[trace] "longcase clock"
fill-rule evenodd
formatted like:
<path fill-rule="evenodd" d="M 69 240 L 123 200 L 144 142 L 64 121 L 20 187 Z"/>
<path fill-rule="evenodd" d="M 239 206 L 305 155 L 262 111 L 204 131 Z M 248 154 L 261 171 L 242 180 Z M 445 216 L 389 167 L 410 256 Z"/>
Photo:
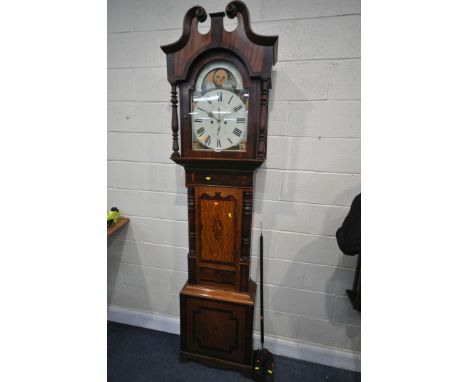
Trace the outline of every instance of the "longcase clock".
<path fill-rule="evenodd" d="M 231 1 L 226 8 L 226 12 L 210 13 L 211 28 L 205 35 L 198 32 L 198 25 L 208 18 L 204 8 L 196 6 L 188 10 L 184 18 L 182 35 L 178 41 L 160 48 L 167 54 L 167 75 L 171 88 L 173 151 L 171 159 L 185 168 L 186 183 L 188 198 L 188 234 L 189 242 L 188 265 L 188 280 L 180 293 L 181 335 L 181 357 L 182 361 L 193 360 L 214 366 L 236 369 L 247 375 L 251 373 L 253 321 L 256 285 L 250 278 L 250 263 L 252 212 L 255 169 L 266 160 L 267 143 L 268 95 L 271 85 L 271 69 L 277 58 L 277 36 L 262 36 L 252 32 L 248 9 L 242 1 Z M 238 25 L 234 31 L 225 31 L 223 21 L 226 16 L 237 19 Z"/>

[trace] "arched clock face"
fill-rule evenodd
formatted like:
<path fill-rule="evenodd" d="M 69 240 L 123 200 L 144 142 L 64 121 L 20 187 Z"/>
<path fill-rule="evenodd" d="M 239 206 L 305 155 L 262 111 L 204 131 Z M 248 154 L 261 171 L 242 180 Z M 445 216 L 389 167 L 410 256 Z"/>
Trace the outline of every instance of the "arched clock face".
<path fill-rule="evenodd" d="M 248 119 L 248 91 L 243 89 L 242 78 L 236 68 L 227 62 L 218 61 L 208 64 L 201 72 L 197 79 L 195 90 L 192 94 L 191 105 L 192 149 L 197 151 L 206 150 L 213 150 L 217 152 L 226 151 L 246 151 Z"/>
<path fill-rule="evenodd" d="M 245 104 L 238 95 L 228 90 L 220 89 L 209 91 L 199 98 L 196 98 L 196 105 L 193 112 L 197 114 L 192 114 L 192 128 L 197 141 L 208 149 L 219 151 L 230 149 L 234 147 L 245 148 L 247 129 L 247 112 Z"/>

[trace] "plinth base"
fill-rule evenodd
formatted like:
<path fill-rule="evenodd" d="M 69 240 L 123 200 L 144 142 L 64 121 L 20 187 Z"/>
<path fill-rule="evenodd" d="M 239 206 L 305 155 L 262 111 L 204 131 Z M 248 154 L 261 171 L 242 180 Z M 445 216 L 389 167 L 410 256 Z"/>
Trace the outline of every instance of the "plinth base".
<path fill-rule="evenodd" d="M 250 280 L 248 293 L 228 291 L 205 286 L 185 284 L 180 293 L 181 335 L 181 348 L 180 357 L 182 361 L 194 360 L 209 366 L 225 368 L 237 370 L 247 376 L 251 375 L 253 351 L 253 319 L 255 299 L 256 284 Z"/>
<path fill-rule="evenodd" d="M 210 367 L 234 370 L 242 373 L 245 377 L 250 378 L 252 377 L 252 364 L 247 365 L 238 363 L 231 362 L 207 356 L 180 351 L 180 359 L 182 362 L 195 361 Z"/>

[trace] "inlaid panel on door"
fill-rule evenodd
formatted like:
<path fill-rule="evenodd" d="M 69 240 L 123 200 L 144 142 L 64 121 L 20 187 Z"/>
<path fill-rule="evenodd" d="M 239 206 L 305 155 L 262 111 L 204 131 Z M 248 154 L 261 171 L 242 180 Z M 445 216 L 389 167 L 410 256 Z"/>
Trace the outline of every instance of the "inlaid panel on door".
<path fill-rule="evenodd" d="M 234 362 L 242 362 L 249 361 L 251 356 L 251 346 L 252 338 L 244 335 L 248 326 L 252 324 L 253 306 L 189 297 L 187 297 L 181 301 L 186 311 L 187 321 L 182 323 L 190 334 L 182 345 L 183 349 L 191 353 L 202 354 Z"/>
<path fill-rule="evenodd" d="M 195 190 L 195 210 L 197 237 L 196 247 L 197 257 L 198 280 L 202 283 L 213 284 L 230 288 L 236 288 L 238 281 L 238 268 L 240 245 L 240 239 L 242 194 L 242 190 L 231 188 L 197 186 Z"/>

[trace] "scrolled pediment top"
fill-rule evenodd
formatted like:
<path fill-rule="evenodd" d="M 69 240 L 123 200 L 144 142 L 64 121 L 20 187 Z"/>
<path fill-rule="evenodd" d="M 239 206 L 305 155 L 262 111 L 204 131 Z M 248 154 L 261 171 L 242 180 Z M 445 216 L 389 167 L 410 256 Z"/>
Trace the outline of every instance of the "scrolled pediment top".
<path fill-rule="evenodd" d="M 267 79 L 271 77 L 271 68 L 277 61 L 278 36 L 265 36 L 257 34 L 251 29 L 249 11 L 247 7 L 242 1 L 236 0 L 228 3 L 224 12 L 210 13 L 211 25 L 209 31 L 202 34 L 199 30 L 199 23 L 207 20 L 208 15 L 203 7 L 197 6 L 190 8 L 185 15 L 183 25 L 182 35 L 177 41 L 171 44 L 160 46 L 166 55 L 168 79 L 169 83 L 179 83 L 187 80 L 189 71 L 197 60 L 206 55 L 210 55 L 214 52 L 230 55 L 237 57 L 246 65 L 250 77 L 259 77 Z M 224 22 L 226 15 L 230 18 L 237 18 L 238 24 L 234 30 L 229 31 L 224 28 Z"/>
<path fill-rule="evenodd" d="M 245 3 L 241 1 L 237 0 L 235 1 L 231 1 L 226 7 L 226 15 L 232 19 L 240 14 L 242 17 L 244 22 L 244 26 L 246 34 L 251 41 L 256 44 L 266 46 L 273 46 L 276 51 L 278 36 L 265 36 L 257 34 L 252 30 L 250 20 L 250 14 L 248 9 Z M 274 56 L 276 57 L 276 52 Z M 276 58 L 274 61 L 276 62 Z"/>
<path fill-rule="evenodd" d="M 181 37 L 174 43 L 161 46 L 161 49 L 167 54 L 173 53 L 178 51 L 184 47 L 187 43 L 190 37 L 192 20 L 197 17 L 198 22 L 205 22 L 207 18 L 207 13 L 205 9 L 201 6 L 197 5 L 189 9 L 186 13 L 184 17 L 183 24 L 183 29 Z"/>

